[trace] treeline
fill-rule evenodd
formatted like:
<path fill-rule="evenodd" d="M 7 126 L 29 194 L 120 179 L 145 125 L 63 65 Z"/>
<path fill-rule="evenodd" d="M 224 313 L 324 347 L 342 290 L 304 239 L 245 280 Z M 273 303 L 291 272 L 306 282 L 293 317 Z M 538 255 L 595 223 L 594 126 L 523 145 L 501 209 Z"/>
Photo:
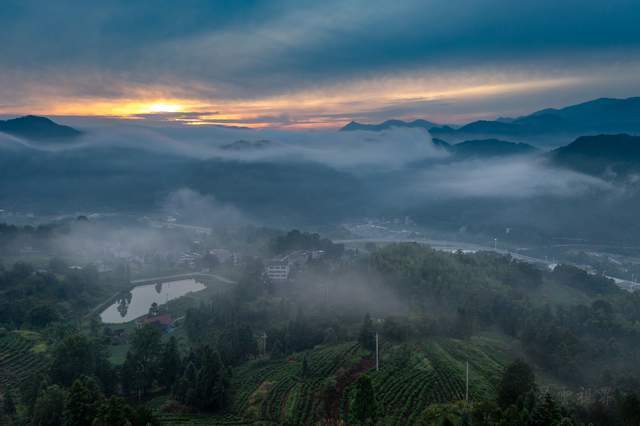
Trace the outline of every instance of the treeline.
<path fill-rule="evenodd" d="M 450 406 L 449 414 L 457 414 L 460 424 L 489 425 L 530 426 L 546 425 L 557 426 L 592 425 L 613 425 L 628 426 L 640 424 L 640 399 L 636 389 L 619 390 L 610 394 L 602 395 L 580 403 L 574 400 L 562 401 L 550 393 L 541 390 L 536 383 L 536 378 L 530 366 L 521 360 L 516 360 L 506 368 L 498 384 L 495 398 L 473 404 L 471 411 L 460 405 Z"/>
<path fill-rule="evenodd" d="M 202 342 L 206 342 L 216 348 L 226 365 L 236 366 L 265 352 L 276 358 L 311 348 L 323 342 L 334 343 L 339 339 L 333 324 L 317 318 L 308 318 L 301 309 L 294 311 L 295 305 L 284 301 L 277 305 L 263 306 L 262 309 L 228 295 L 223 295 L 215 298 L 209 303 L 188 310 L 185 317 L 185 329 L 190 342 L 194 345 Z"/>
<path fill-rule="evenodd" d="M 43 328 L 51 324 L 78 316 L 85 312 L 100 301 L 108 291 L 105 286 L 99 285 L 99 274 L 95 267 L 90 265 L 80 269 L 72 269 L 58 259 L 52 259 L 47 269 L 37 269 L 29 263 L 17 262 L 7 269 L 0 264 L 0 327 L 11 329 L 27 326 L 35 329 Z"/>
<path fill-rule="evenodd" d="M 201 345 L 182 356 L 174 336 L 163 344 L 161 332 L 155 327 L 148 325 L 134 331 L 131 341 L 131 345 L 123 365 L 115 368 L 109 361 L 107 349 L 98 338 L 91 338 L 74 331 L 62 338 L 52 351 L 50 362 L 46 369 L 35 374 L 18 389 L 2 388 L 5 420 L 18 424 L 58 426 L 111 425 L 124 425 L 143 426 L 159 424 L 145 404 L 151 393 L 160 391 L 170 395 L 170 410 L 189 412 L 195 410 L 214 412 L 225 409 L 229 401 L 229 383 L 230 371 L 223 362 L 218 352 L 207 345 Z"/>
<path fill-rule="evenodd" d="M 334 257 L 338 257 L 344 252 L 344 245 L 340 244 L 335 244 L 330 240 L 322 237 L 316 233 L 311 233 L 301 232 L 297 230 L 292 230 L 286 234 L 273 238 L 270 243 L 271 249 L 274 254 L 284 254 L 298 250 L 321 250 L 325 251 L 327 255 Z"/>
<path fill-rule="evenodd" d="M 10 224 L 0 223 L 0 254 L 12 255 L 21 250 L 42 251 L 46 251 L 50 249 L 50 243 L 55 236 L 62 235 L 70 231 L 70 226 L 67 224 L 60 225 L 54 224 L 50 224 L 34 226 L 29 225 L 21 226 Z"/>
<path fill-rule="evenodd" d="M 632 374 L 640 378 L 640 371 L 635 360 L 640 354 L 640 294 L 626 292 L 620 289 L 608 278 L 590 274 L 572 266 L 560 265 L 551 272 L 504 256 L 488 253 L 464 254 L 460 252 L 451 255 L 413 244 L 389 246 L 374 253 L 368 261 L 368 267 L 383 275 L 385 283 L 394 288 L 423 315 L 422 331 L 428 333 L 448 333 L 457 337 L 469 337 L 480 330 L 497 326 L 507 335 L 520 339 L 526 352 L 543 367 L 562 379 L 579 384 L 591 383 L 614 384 L 616 379 Z M 543 304 L 539 300 L 539 289 L 544 284 L 549 288 L 572 288 L 580 291 L 589 302 L 572 301 L 568 303 Z M 431 326 L 427 328 L 424 324 L 431 322 Z"/>
<path fill-rule="evenodd" d="M 158 425 L 149 409 L 143 406 L 133 406 L 122 396 L 121 387 L 122 372 L 112 366 L 107 359 L 107 351 L 98 339 L 89 338 L 71 329 L 55 346 L 51 352 L 50 361 L 45 370 L 36 372 L 17 389 L 6 387 L 2 390 L 4 397 L 3 421 L 8 424 L 41 426 L 84 425 L 104 426 L 118 424 L 130 424 L 135 426 Z"/>

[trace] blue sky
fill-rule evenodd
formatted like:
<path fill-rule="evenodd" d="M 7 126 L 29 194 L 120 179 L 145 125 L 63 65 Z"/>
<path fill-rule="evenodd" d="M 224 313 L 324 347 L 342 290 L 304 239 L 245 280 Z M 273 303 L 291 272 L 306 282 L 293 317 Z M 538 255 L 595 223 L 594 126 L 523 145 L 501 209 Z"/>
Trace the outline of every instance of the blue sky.
<path fill-rule="evenodd" d="M 628 0 L 598 1 L 427 0 L 383 1 L 123 1 L 67 1 L 4 0 L 0 9 L 0 114 L 36 113 L 58 115 L 160 116 L 190 124 L 206 123 L 282 127 L 337 127 L 352 119 L 373 122 L 392 117 L 429 119 L 442 122 L 460 122 L 503 115 L 518 115 L 549 106 L 559 106 L 605 96 L 624 97 L 640 95 L 640 2 Z"/>

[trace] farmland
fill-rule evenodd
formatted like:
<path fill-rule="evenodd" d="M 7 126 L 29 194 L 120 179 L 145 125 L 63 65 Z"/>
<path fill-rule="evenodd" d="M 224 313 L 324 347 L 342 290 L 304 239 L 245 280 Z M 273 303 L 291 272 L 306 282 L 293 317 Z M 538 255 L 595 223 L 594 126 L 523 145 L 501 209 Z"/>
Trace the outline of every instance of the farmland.
<path fill-rule="evenodd" d="M 16 332 L 7 332 L 2 336 L 0 336 L 0 383 L 3 387 L 7 385 L 15 387 L 19 385 L 29 378 L 33 374 L 44 369 L 46 362 L 46 355 L 42 352 L 46 351 L 46 345 L 42 340 L 39 334 L 35 333 L 15 331 Z"/>
<path fill-rule="evenodd" d="M 354 395 L 355 379 L 364 373 L 371 377 L 377 401 L 385 424 L 398 425 L 415 424 L 425 410 L 432 404 L 460 401 L 465 398 L 465 372 L 467 360 L 470 367 L 469 400 L 478 401 L 494 392 L 506 358 L 497 358 L 496 353 L 508 358 L 507 348 L 499 340 L 475 338 L 470 341 L 440 338 L 398 345 L 388 344 L 382 348 L 380 371 L 375 371 L 375 360 L 355 342 L 332 345 L 322 345 L 308 351 L 294 354 L 286 358 L 273 360 L 255 360 L 233 370 L 231 408 L 226 415 L 211 417 L 193 414 L 159 413 L 164 425 L 232 424 L 311 424 L 336 422 L 340 419 L 347 419 Z M 407 350 L 412 355 L 404 362 L 399 364 L 395 352 Z M 306 357 L 307 368 L 303 366 Z"/>

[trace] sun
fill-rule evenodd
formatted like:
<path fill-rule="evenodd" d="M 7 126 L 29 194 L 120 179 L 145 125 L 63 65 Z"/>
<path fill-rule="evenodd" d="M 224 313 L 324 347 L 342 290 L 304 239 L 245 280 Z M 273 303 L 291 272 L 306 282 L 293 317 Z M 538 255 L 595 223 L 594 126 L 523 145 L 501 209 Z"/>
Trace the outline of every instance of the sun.
<path fill-rule="evenodd" d="M 148 106 L 148 112 L 153 113 L 173 113 L 180 112 L 185 108 L 181 105 L 172 103 L 154 103 Z"/>

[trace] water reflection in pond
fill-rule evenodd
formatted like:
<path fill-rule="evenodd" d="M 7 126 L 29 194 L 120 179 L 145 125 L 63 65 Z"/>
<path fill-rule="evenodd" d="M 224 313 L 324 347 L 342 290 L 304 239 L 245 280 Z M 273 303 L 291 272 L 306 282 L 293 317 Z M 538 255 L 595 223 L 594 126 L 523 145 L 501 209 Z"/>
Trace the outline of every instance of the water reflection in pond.
<path fill-rule="evenodd" d="M 169 301 L 185 295 L 188 293 L 203 290 L 205 285 L 193 279 L 186 279 L 160 283 L 144 285 L 135 287 L 129 292 L 124 293 L 118 297 L 116 301 L 102 312 L 100 316 L 103 323 L 124 323 L 135 319 L 148 313 L 151 306 L 154 302 L 161 305 Z"/>

